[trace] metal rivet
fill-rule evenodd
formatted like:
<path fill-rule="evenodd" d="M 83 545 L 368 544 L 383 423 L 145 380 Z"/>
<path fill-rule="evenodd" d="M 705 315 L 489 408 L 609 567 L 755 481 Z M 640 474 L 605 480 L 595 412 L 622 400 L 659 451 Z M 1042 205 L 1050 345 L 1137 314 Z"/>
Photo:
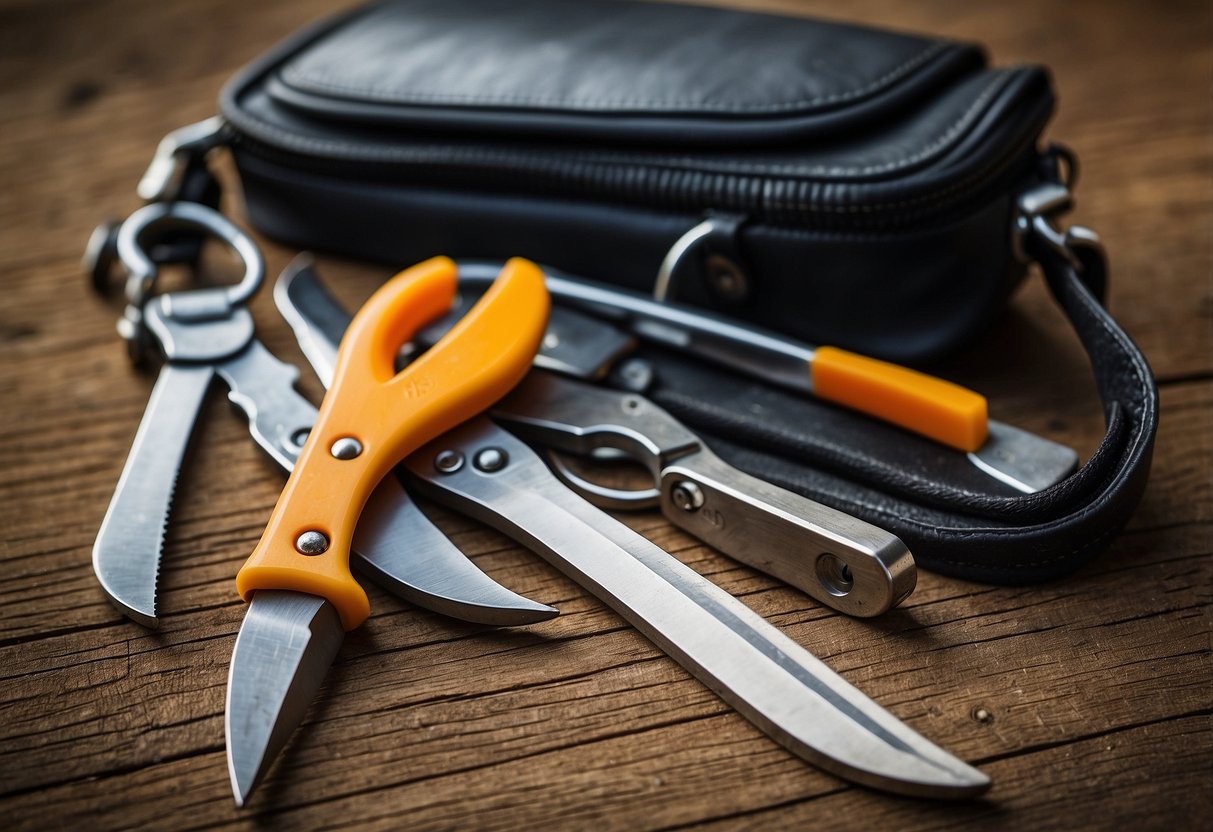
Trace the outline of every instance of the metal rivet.
<path fill-rule="evenodd" d="M 299 553 L 310 556 L 322 554 L 329 548 L 329 541 L 328 537 L 319 531 L 311 530 L 303 533 L 298 537 L 295 543 L 295 547 Z"/>
<path fill-rule="evenodd" d="M 480 450 L 475 456 L 474 463 L 475 467 L 482 472 L 489 473 L 497 472 L 506 466 L 508 459 L 507 453 L 502 449 L 494 447 L 491 447 Z"/>
<path fill-rule="evenodd" d="M 443 450 L 436 455 L 434 463 L 435 469 L 441 473 L 451 474 L 457 471 L 463 466 L 464 458 L 462 454 L 457 451 L 451 450 Z"/>
<path fill-rule="evenodd" d="M 728 300 L 737 301 L 746 299 L 750 293 L 749 282 L 745 273 L 738 264 L 729 258 L 716 254 L 708 256 L 706 263 L 707 276 L 708 282 L 717 295 Z"/>
<path fill-rule="evenodd" d="M 686 512 L 694 512 L 703 506 L 705 499 L 703 491 L 696 483 L 689 481 L 680 481 L 671 488 L 671 499 L 675 506 Z"/>
<path fill-rule="evenodd" d="M 302 448 L 304 444 L 305 444 L 310 433 L 310 428 L 300 428 L 291 433 L 289 441 L 298 448 Z"/>
<path fill-rule="evenodd" d="M 559 347 L 561 342 L 559 337 L 556 333 L 548 332 L 543 339 L 542 345 L 544 349 L 553 350 Z"/>
<path fill-rule="evenodd" d="M 623 386 L 628 390 L 642 393 L 652 386 L 654 378 L 654 370 L 650 362 L 640 359 L 629 359 L 618 369 L 618 376 Z"/>
<path fill-rule="evenodd" d="M 342 460 L 349 460 L 357 457 L 363 452 L 363 446 L 356 438 L 346 436 L 335 440 L 331 446 L 330 451 L 333 457 Z"/>

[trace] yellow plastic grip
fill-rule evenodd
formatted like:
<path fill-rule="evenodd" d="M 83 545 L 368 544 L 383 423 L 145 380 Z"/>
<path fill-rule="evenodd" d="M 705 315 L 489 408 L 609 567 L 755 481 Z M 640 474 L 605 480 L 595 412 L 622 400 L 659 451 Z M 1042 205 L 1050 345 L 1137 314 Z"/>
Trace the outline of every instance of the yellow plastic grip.
<path fill-rule="evenodd" d="M 810 369 L 815 395 L 879 418 L 963 451 L 976 451 L 986 441 L 988 430 L 987 402 L 983 396 L 958 385 L 906 368 L 831 347 L 818 347 Z"/>
<path fill-rule="evenodd" d="M 332 385 L 322 403 L 316 422 L 281 495 L 262 538 L 236 578 L 238 591 L 246 601 L 259 589 L 293 590 L 324 597 L 335 606 L 347 631 L 360 625 L 369 614 L 369 599 L 350 573 L 348 561 L 355 524 L 373 489 L 392 467 L 415 449 L 492 405 L 520 381 L 529 369 L 545 330 L 550 302 L 540 268 L 518 257 L 508 262 L 491 288 L 447 335 L 397 375 L 394 362 L 401 346 L 420 328 L 449 309 L 456 289 L 457 269 L 450 259 L 439 257 L 411 267 L 384 284 L 354 317 L 340 345 Z M 320 553 L 306 554 L 302 549 L 322 549 Z"/>

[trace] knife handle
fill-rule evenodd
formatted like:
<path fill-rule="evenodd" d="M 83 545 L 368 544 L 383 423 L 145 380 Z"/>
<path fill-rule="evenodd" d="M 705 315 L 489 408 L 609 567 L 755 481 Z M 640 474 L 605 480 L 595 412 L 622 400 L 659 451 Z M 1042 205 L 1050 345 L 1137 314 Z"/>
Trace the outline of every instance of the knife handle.
<path fill-rule="evenodd" d="M 816 348 L 810 367 L 814 395 L 843 405 L 902 427 L 963 451 L 970 452 L 978 450 L 986 440 L 988 432 L 987 401 L 980 394 L 950 382 L 913 370 L 832 347 L 825 346 Z"/>
<path fill-rule="evenodd" d="M 394 371 L 397 353 L 417 330 L 446 311 L 455 296 L 457 271 L 453 261 L 436 257 L 402 272 L 379 289 L 354 317 L 339 349 L 333 383 L 260 541 L 237 577 L 237 589 L 246 600 L 258 589 L 294 590 L 324 597 L 335 605 L 347 630 L 357 627 L 369 615 L 369 599 L 349 571 L 349 554 L 357 519 L 376 484 L 402 459 L 418 447 L 490 406 L 508 391 L 527 373 L 546 326 L 549 302 L 541 271 L 532 263 L 516 258 L 508 262 L 489 291 L 444 338 L 401 372 Z"/>

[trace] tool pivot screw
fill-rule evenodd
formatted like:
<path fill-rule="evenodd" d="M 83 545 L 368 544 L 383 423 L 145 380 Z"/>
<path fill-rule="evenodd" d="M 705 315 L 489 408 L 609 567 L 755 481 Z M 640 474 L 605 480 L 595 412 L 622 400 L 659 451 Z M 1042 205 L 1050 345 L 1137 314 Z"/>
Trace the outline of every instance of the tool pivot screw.
<path fill-rule="evenodd" d="M 702 489 L 694 482 L 684 480 L 675 484 L 671 490 L 671 499 L 675 506 L 686 512 L 694 512 L 703 506 L 705 499 Z"/>
<path fill-rule="evenodd" d="M 447 474 L 454 473 L 462 467 L 464 462 L 464 458 L 462 454 L 454 450 L 443 450 L 436 455 L 434 462 L 435 469 L 441 473 Z"/>
<path fill-rule="evenodd" d="M 330 542 L 327 536 L 318 531 L 312 530 L 302 533 L 296 540 L 295 547 L 299 553 L 310 556 L 317 555 L 324 553 L 329 547 Z"/>
<path fill-rule="evenodd" d="M 333 457 L 342 460 L 349 460 L 357 457 L 363 452 L 363 446 L 356 438 L 346 436 L 335 440 L 331 446 L 330 451 Z"/>
<path fill-rule="evenodd" d="M 482 450 L 477 453 L 473 463 L 478 470 L 487 473 L 493 473 L 498 471 L 505 467 L 508 461 L 508 454 L 502 449 L 494 447 L 490 447 Z"/>

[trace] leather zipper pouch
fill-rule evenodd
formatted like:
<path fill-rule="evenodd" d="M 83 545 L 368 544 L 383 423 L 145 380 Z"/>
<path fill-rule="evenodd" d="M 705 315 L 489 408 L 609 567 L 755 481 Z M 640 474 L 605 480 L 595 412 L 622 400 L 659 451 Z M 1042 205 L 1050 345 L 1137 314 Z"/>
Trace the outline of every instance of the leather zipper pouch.
<path fill-rule="evenodd" d="M 504 258 L 518 252 L 572 274 L 650 292 L 663 262 L 687 232 L 712 219 L 693 256 L 677 261 L 668 296 L 787 334 L 904 362 L 940 355 L 984 329 L 1024 272 L 1009 243 L 1015 195 L 1040 175 L 1036 141 L 1054 106 L 1047 75 L 1040 67 L 989 69 L 979 47 L 819 21 L 686 6 L 600 0 L 526 2 L 406 0 L 367 7 L 302 33 L 266 54 L 229 83 L 220 96 L 253 225 L 285 241 L 401 264 L 441 251 L 461 257 Z"/>
<path fill-rule="evenodd" d="M 990 68 L 978 46 L 830 22 L 630 0 L 403 0 L 363 7 L 298 33 L 233 77 L 220 96 L 222 124 L 192 147 L 230 146 L 240 175 L 248 218 L 256 228 L 287 243 L 401 265 L 441 253 L 459 258 L 500 260 L 518 254 L 573 275 L 658 297 L 807 342 L 830 344 L 898 362 L 921 362 L 956 349 L 988 326 L 1035 258 L 1092 357 L 1109 426 L 1104 444 L 1076 473 L 1030 495 L 974 474 L 963 456 L 893 427 L 657 347 L 644 348 L 654 372 L 648 392 L 739 467 L 890 529 L 904 538 L 924 567 L 986 581 L 1023 582 L 1063 575 L 1099 551 L 1127 518 L 1144 487 L 1157 417 L 1156 391 L 1143 357 L 1102 308 L 1103 257 L 1090 234 L 1057 232 L 1048 220 L 1066 201 L 1064 156 L 1038 144 L 1054 104 L 1047 71 L 1039 67 Z M 186 155 L 185 198 L 215 199 L 213 186 L 189 184 L 205 163 Z"/>

